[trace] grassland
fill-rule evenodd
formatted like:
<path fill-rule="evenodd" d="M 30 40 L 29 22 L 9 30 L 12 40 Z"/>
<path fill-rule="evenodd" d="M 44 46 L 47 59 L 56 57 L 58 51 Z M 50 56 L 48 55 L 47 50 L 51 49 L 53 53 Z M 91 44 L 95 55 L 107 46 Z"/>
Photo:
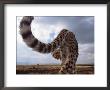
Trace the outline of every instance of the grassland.
<path fill-rule="evenodd" d="M 59 69 L 60 71 L 61 66 L 59 65 L 42 65 L 36 64 L 38 65 L 17 65 L 16 68 L 16 74 L 58 74 Z M 94 74 L 94 65 L 80 64 L 81 65 L 76 65 L 76 74 Z"/>

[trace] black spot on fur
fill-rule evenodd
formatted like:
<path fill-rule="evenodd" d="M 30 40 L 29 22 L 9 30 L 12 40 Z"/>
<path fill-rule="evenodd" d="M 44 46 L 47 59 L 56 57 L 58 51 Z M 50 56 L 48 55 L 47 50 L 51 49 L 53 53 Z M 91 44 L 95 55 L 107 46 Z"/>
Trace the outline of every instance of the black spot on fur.
<path fill-rule="evenodd" d="M 66 66 L 70 65 L 68 64 L 70 63 L 66 63 Z"/>
<path fill-rule="evenodd" d="M 68 68 L 72 68 L 72 66 L 68 66 Z"/>
<path fill-rule="evenodd" d="M 27 31 L 27 32 L 22 34 L 22 38 L 25 39 L 31 35 L 32 35 L 32 32 L 31 31 Z"/>
<path fill-rule="evenodd" d="M 35 40 L 31 43 L 30 47 L 33 48 L 38 44 L 38 40 L 37 39 L 33 39 Z"/>
<path fill-rule="evenodd" d="M 73 61 L 69 61 L 69 64 L 73 64 Z"/>
<path fill-rule="evenodd" d="M 20 27 L 24 27 L 22 26 L 25 25 L 29 26 L 31 23 L 28 21 L 21 21 L 20 23 Z"/>
<path fill-rule="evenodd" d="M 47 48 L 48 51 L 46 52 L 50 52 L 52 48 L 50 43 L 48 43 Z"/>
<path fill-rule="evenodd" d="M 40 42 L 39 51 L 40 52 L 44 51 L 43 50 L 44 47 L 45 49 L 45 44 Z M 46 48 L 45 51 L 43 52 L 46 52 Z"/>

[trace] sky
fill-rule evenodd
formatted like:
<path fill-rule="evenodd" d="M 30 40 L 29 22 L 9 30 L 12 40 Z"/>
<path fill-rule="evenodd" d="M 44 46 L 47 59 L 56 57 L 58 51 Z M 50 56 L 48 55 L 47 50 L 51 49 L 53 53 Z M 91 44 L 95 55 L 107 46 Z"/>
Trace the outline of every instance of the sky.
<path fill-rule="evenodd" d="M 50 43 L 56 36 L 57 38 L 58 33 L 64 28 L 69 30 L 75 33 L 76 38 L 78 42 L 79 50 L 79 55 L 77 60 L 77 64 L 94 64 L 94 16 L 35 16 L 33 21 L 31 25 L 31 27 L 33 35 L 41 41 L 45 43 Z M 53 58 L 51 54 L 44 54 L 34 51 L 30 48 L 24 43 L 19 31 L 19 25 L 22 18 L 18 16 L 17 19 L 17 61 L 16 59 L 17 64 L 22 64 L 26 65 L 33 64 L 61 64 L 61 61 Z"/>

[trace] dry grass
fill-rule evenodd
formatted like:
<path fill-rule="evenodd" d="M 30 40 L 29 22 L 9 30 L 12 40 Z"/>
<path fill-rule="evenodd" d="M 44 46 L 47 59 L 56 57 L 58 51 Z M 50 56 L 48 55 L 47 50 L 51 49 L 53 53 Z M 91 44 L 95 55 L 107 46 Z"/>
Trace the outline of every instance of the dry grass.
<path fill-rule="evenodd" d="M 17 65 L 16 68 L 16 74 L 58 74 L 58 70 L 59 71 L 61 66 L 59 65 Z M 84 65 L 77 65 L 76 68 L 76 74 L 94 74 L 94 65 L 86 65 L 82 64 Z"/>

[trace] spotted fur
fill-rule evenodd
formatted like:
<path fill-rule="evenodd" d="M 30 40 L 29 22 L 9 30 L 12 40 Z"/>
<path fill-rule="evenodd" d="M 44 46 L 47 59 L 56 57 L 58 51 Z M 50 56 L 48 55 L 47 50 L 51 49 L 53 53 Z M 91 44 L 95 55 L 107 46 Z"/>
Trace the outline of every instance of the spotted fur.
<path fill-rule="evenodd" d="M 51 53 L 54 58 L 56 59 L 60 59 L 61 61 L 61 49 L 59 48 L 55 50 Z"/>
<path fill-rule="evenodd" d="M 59 59 L 62 61 L 62 65 L 61 63 L 62 66 L 59 72 L 60 73 L 74 73 L 75 69 L 75 64 L 77 60 L 78 54 L 78 44 L 76 39 L 74 33 L 69 31 L 70 30 L 65 29 L 61 30 L 61 31 L 58 35 L 52 42 L 47 44 L 40 41 L 36 38 L 33 35 L 31 30 L 31 26 L 32 20 L 35 18 L 31 16 L 24 16 L 21 21 L 20 24 L 20 33 L 22 37 L 24 42 L 31 48 L 36 51 L 42 53 L 50 53 L 52 54 L 54 58 Z"/>
<path fill-rule="evenodd" d="M 66 74 L 67 73 L 71 74 L 75 73 L 76 69 L 75 71 L 75 67 L 78 55 L 78 44 L 75 38 L 75 35 L 71 32 L 67 32 L 67 34 L 65 36 L 64 41 L 63 39 L 62 44 L 60 48 L 61 49 L 57 49 L 53 51 L 55 52 L 52 52 L 52 56 L 57 59 L 60 59 L 62 62 L 61 66 L 62 64 L 62 66 L 59 72 L 60 73 L 64 74 L 62 73 Z"/>

